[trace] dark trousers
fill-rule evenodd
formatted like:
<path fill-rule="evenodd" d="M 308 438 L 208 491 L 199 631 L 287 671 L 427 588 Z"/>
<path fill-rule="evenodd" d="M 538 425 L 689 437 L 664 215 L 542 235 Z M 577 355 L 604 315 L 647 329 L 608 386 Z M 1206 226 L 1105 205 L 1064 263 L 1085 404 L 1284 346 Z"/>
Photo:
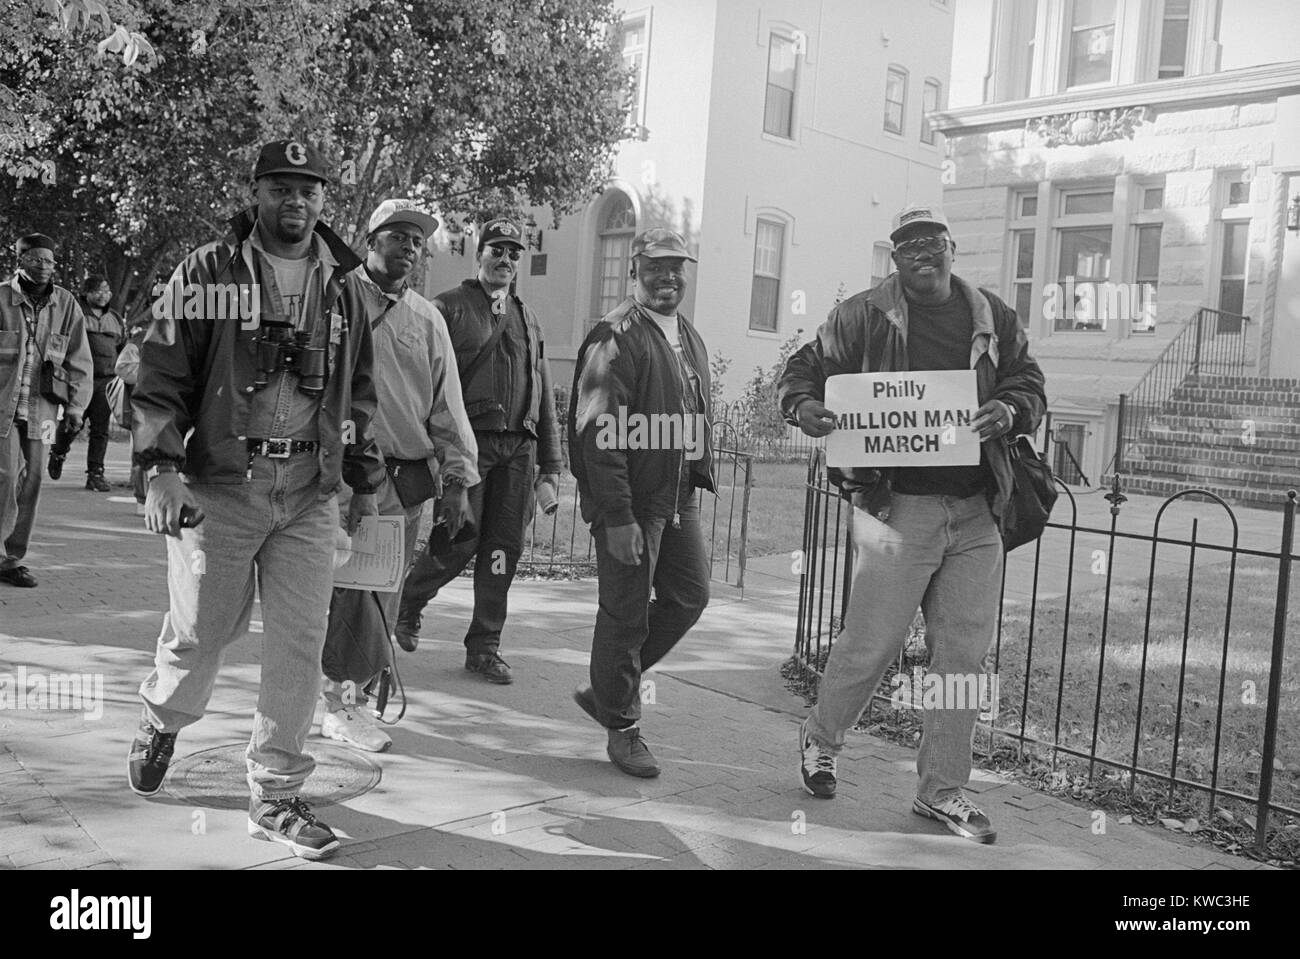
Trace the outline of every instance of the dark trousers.
<path fill-rule="evenodd" d="M 657 519 L 640 523 L 646 546 L 639 566 L 619 563 L 608 551 L 605 528 L 594 527 L 599 583 L 599 604 L 593 639 L 590 676 L 601 724 L 618 730 L 638 723 L 641 715 L 641 676 L 665 656 L 698 620 L 709 600 L 710 569 L 700 526 L 698 495 L 694 494 L 680 507 L 680 529 L 674 529 L 669 519 Z"/>
<path fill-rule="evenodd" d="M 111 408 L 106 395 L 106 388 L 112 377 L 94 379 L 92 398 L 86 410 L 86 420 L 90 428 L 87 456 L 87 473 L 103 474 L 104 469 L 104 459 L 107 447 L 111 420 Z M 76 434 L 61 427 L 56 432 L 55 441 L 51 448 L 51 455 L 66 457 Z"/>
<path fill-rule="evenodd" d="M 397 622 L 404 628 L 417 631 L 424 607 L 444 585 L 457 576 L 472 559 L 476 559 L 473 616 L 464 640 L 468 653 L 483 654 L 497 651 L 507 612 L 507 597 L 522 549 L 525 525 L 533 504 L 532 489 L 536 447 L 536 439 L 525 433 L 476 432 L 479 454 L 477 464 L 481 482 L 468 490 L 468 498 L 478 537 L 454 544 L 449 551 L 433 556 L 427 545 L 417 556 L 404 583 Z"/>

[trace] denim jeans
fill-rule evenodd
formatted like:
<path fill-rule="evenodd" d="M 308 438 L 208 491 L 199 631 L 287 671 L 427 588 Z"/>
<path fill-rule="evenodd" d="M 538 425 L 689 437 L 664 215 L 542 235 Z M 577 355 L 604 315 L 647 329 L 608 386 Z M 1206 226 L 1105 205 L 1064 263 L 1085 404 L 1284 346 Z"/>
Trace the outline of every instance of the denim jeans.
<path fill-rule="evenodd" d="M 380 515 L 405 517 L 403 571 L 409 568 L 420 526 L 423 504 L 407 508 L 403 507 L 390 477 L 386 475 L 382 484 L 376 492 L 377 507 Z M 354 682 L 354 693 L 349 700 L 341 677 L 331 675 L 331 664 L 323 663 L 322 695 L 327 711 L 338 711 L 351 704 L 364 706 L 369 700 L 364 688 L 369 682 Z M 393 592 L 377 592 L 384 618 L 391 633 L 395 628 L 401 590 Z M 340 524 L 342 526 L 352 494 L 350 488 L 344 486 L 339 495 L 339 508 Z"/>
<path fill-rule="evenodd" d="M 590 678 L 601 724 L 618 730 L 638 723 L 641 715 L 641 675 L 662 659 L 697 621 L 708 603 L 710 568 L 700 526 L 698 496 L 693 493 L 680 507 L 680 529 L 674 529 L 668 519 L 655 519 L 640 523 L 646 545 L 639 565 L 622 564 L 609 553 L 605 528 L 593 525 L 598 571 L 598 610 L 593 638 Z"/>
<path fill-rule="evenodd" d="M 26 555 L 31 533 L 36 517 L 44 465 L 44 445 L 39 431 L 29 431 L 25 422 L 15 421 L 6 437 L 0 437 L 0 570 L 19 566 Z"/>
<path fill-rule="evenodd" d="M 147 713 L 158 730 L 174 733 L 202 718 L 227 647 L 246 632 L 253 604 L 255 582 L 260 594 L 263 627 L 261 684 L 246 758 L 250 790 L 258 800 L 296 796 L 314 768 L 314 760 L 303 751 L 319 695 L 321 663 L 332 580 L 338 510 L 335 495 L 321 496 L 317 454 L 298 454 L 286 459 L 254 458 L 251 481 L 236 485 L 196 484 L 189 485 L 206 517 L 197 528 L 183 530 L 182 539 L 166 537 L 170 606 L 156 650 L 155 669 L 139 689 Z"/>
<path fill-rule="evenodd" d="M 813 741 L 837 754 L 900 651 L 919 605 L 924 613 L 931 672 L 945 676 L 979 676 L 995 633 L 1003 552 L 997 527 L 984 494 L 966 498 L 894 494 L 886 522 L 854 508 L 852 532 L 856 555 L 845 627 L 832 647 L 807 730 Z M 946 702 L 942 708 L 924 710 L 922 742 L 918 757 L 919 799 L 934 804 L 950 798 L 970 779 L 972 740 L 979 705 L 959 709 Z"/>
<path fill-rule="evenodd" d="M 525 433 L 476 432 L 479 453 L 477 467 L 482 481 L 468 490 L 468 499 L 478 537 L 456 544 L 444 554 L 432 555 L 426 547 L 417 554 L 401 593 L 399 622 L 411 631 L 417 630 L 421 614 L 427 603 L 475 557 L 474 610 L 464 641 L 468 654 L 488 654 L 498 650 L 507 612 L 507 599 L 522 549 L 526 524 L 531 517 L 536 440 Z"/>

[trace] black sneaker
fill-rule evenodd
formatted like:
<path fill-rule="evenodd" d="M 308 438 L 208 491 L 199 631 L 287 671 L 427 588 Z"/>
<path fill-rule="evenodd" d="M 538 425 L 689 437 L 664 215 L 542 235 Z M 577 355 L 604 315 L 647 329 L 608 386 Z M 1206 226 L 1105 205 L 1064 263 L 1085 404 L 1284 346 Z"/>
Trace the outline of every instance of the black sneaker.
<path fill-rule="evenodd" d="M 147 717 L 143 717 L 128 756 L 128 773 L 130 786 L 133 792 L 141 796 L 153 796 L 160 790 L 173 754 L 177 734 L 159 732 Z"/>
<path fill-rule="evenodd" d="M 407 652 L 415 652 L 418 647 L 419 641 L 420 622 L 418 618 L 414 625 L 399 621 L 395 630 L 396 640 L 401 649 Z"/>
<path fill-rule="evenodd" d="M 112 491 L 111 485 L 106 481 L 102 472 L 97 473 L 88 473 L 85 486 L 85 490 L 103 493 Z"/>
<path fill-rule="evenodd" d="M 931 805 L 918 798 L 914 798 L 913 813 L 942 822 L 955 834 L 983 844 L 995 843 L 996 835 L 987 816 L 962 793 L 958 793 L 937 805 Z"/>
<path fill-rule="evenodd" d="M 492 652 L 482 654 L 467 653 L 465 669 L 482 675 L 491 682 L 498 684 L 511 684 L 513 681 L 509 665 L 493 650 Z"/>
<path fill-rule="evenodd" d="M 0 582 L 4 582 L 14 586 L 25 588 L 33 588 L 37 586 L 37 581 L 30 573 L 27 567 L 21 565 L 0 570 Z"/>
<path fill-rule="evenodd" d="M 801 761 L 801 773 L 804 789 L 810 794 L 818 798 L 830 799 L 835 797 L 837 782 L 837 760 L 835 755 L 822 747 L 810 738 L 807 732 L 808 719 L 804 720 L 799 729 L 799 738 Z"/>
<path fill-rule="evenodd" d="M 60 480 L 66 456 L 52 453 L 49 456 L 47 467 L 49 477 L 53 480 Z"/>
<path fill-rule="evenodd" d="M 340 843 L 331 829 L 318 819 L 300 796 L 269 800 L 251 799 L 249 808 L 248 833 L 253 838 L 283 843 L 297 856 L 311 861 L 326 858 L 339 848 Z"/>

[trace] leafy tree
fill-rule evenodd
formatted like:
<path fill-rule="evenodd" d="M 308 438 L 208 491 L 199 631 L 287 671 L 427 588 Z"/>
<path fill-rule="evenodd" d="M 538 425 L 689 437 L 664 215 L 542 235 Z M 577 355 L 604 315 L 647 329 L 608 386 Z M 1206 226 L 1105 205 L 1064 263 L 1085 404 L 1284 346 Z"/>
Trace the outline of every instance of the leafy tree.
<path fill-rule="evenodd" d="M 747 439 L 756 444 L 776 442 L 784 438 L 787 432 L 787 426 L 780 412 L 777 385 L 789 358 L 800 347 L 800 338 L 803 332 L 801 327 L 782 343 L 775 363 L 769 368 L 755 367 L 753 375 L 744 388 L 737 404 Z"/>
<path fill-rule="evenodd" d="M 357 245 L 370 211 L 386 196 L 414 196 L 442 209 L 477 216 L 547 203 L 557 216 L 582 204 L 606 179 L 624 118 L 622 103 L 629 79 L 611 39 L 617 16 L 609 0 L 502 0 L 467 16 L 460 0 L 235 0 L 114 2 L 112 12 L 150 44 L 147 65 L 98 56 L 84 30 L 29 36 L 18 54 L 0 54 L 0 78 L 23 103 L 44 96 L 28 126 L 22 148 L 56 163 L 52 183 L 21 174 L 0 142 L 0 226 L 10 233 L 47 223 L 65 242 L 64 263 L 107 271 L 117 290 L 133 289 L 131 308 L 144 309 L 154 273 L 168 270 L 187 249 L 221 234 L 223 220 L 248 201 L 247 176 L 260 143 L 289 136 L 317 143 L 337 166 L 338 180 L 327 193 L 326 219 Z"/>

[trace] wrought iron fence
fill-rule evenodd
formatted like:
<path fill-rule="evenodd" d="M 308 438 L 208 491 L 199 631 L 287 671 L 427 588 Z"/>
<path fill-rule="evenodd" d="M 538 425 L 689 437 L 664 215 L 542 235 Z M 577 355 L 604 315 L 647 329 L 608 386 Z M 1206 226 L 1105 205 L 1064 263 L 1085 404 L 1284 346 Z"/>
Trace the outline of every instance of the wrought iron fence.
<path fill-rule="evenodd" d="M 797 428 L 779 421 L 773 417 L 755 418 L 746 407 L 738 403 L 719 403 L 714 407 L 712 419 L 715 444 L 746 451 L 759 461 L 779 461 L 784 462 L 803 461 L 814 449 L 824 448 L 824 440 L 809 437 Z"/>
<path fill-rule="evenodd" d="M 700 522 L 707 541 L 713 579 L 743 589 L 747 552 L 749 504 L 753 480 L 753 457 L 750 453 L 724 446 L 714 448 L 714 474 L 718 492 L 716 497 L 700 490 Z M 582 518 L 576 481 L 569 469 L 567 437 L 562 434 L 561 442 L 564 458 L 557 510 L 548 516 L 538 512 L 529 523 L 518 568 L 522 575 L 559 575 L 594 576 L 596 571 L 594 539 Z"/>
<path fill-rule="evenodd" d="M 1131 391 L 1120 396 L 1115 452 L 1112 460 L 1114 472 L 1123 472 L 1125 458 L 1134 455 L 1150 421 L 1174 397 L 1177 390 L 1192 378 L 1203 375 L 1224 376 L 1243 375 L 1247 369 L 1246 332 L 1250 317 L 1202 307 L 1160 355 Z"/>
<path fill-rule="evenodd" d="M 1065 757 L 1086 762 L 1090 780 L 1100 766 L 1123 784 L 1131 800 L 1140 781 L 1167 787 L 1169 802 L 1179 788 L 1206 801 L 1210 818 L 1226 799 L 1253 805 L 1256 848 L 1263 849 L 1271 812 L 1300 817 L 1300 772 L 1292 732 L 1300 726 L 1299 665 L 1286 661 L 1286 636 L 1297 495 L 1294 489 L 1286 495 L 1276 551 L 1242 547 L 1238 514 L 1220 498 L 1204 490 L 1184 490 L 1161 502 L 1149 531 L 1121 527 L 1126 499 L 1116 478 L 1109 494 L 1109 526 L 1081 526 L 1075 494 L 1065 485 L 1044 538 L 1009 555 L 1004 569 L 998 630 L 985 665 L 998 679 L 991 716 L 980 716 L 989 753 L 997 740 L 1010 740 L 1021 758 L 1027 749 L 1046 754 L 1054 771 Z M 821 452 L 809 457 L 794 662 L 813 688 L 844 622 L 852 579 L 851 507 L 828 482 Z M 1190 533 L 1171 534 L 1171 516 L 1182 509 L 1191 515 Z M 895 705 L 883 686 L 867 707 Z M 1082 587 L 1075 574 L 1078 567 L 1094 580 Z M 1207 535 L 1206 524 L 1221 523 Z"/>

